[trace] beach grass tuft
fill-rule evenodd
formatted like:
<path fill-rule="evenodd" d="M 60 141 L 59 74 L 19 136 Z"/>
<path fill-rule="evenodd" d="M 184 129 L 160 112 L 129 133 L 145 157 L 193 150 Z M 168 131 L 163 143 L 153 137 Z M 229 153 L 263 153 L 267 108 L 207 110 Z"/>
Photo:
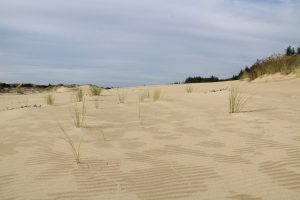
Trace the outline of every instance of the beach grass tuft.
<path fill-rule="evenodd" d="M 121 92 L 119 92 L 118 95 L 118 103 L 122 104 L 125 103 L 127 97 L 127 93 L 123 91 Z"/>
<path fill-rule="evenodd" d="M 102 88 L 94 85 L 93 85 L 91 86 L 90 87 L 90 91 L 93 97 L 94 96 L 100 96 L 102 92 Z"/>
<path fill-rule="evenodd" d="M 83 100 L 84 94 L 82 89 L 80 88 L 78 88 L 76 92 L 76 101 L 78 102 L 82 102 Z"/>
<path fill-rule="evenodd" d="M 81 157 L 80 150 L 83 139 L 83 134 L 81 137 L 77 146 L 75 145 L 73 140 L 72 139 L 68 134 L 64 128 L 60 125 L 59 126 L 63 134 L 64 138 L 65 141 L 69 144 L 73 154 L 73 156 L 77 164 L 80 164 L 81 162 Z"/>
<path fill-rule="evenodd" d="M 96 98 L 94 100 L 94 105 L 96 109 L 99 109 L 100 107 L 100 99 Z"/>
<path fill-rule="evenodd" d="M 185 89 L 187 93 L 191 93 L 195 90 L 194 89 L 192 85 L 187 85 L 186 84 Z"/>
<path fill-rule="evenodd" d="M 55 96 L 52 94 L 48 94 L 46 97 L 46 101 L 47 105 L 54 105 L 55 101 Z"/>
<path fill-rule="evenodd" d="M 85 123 L 86 111 L 85 102 L 83 99 L 81 107 L 77 105 L 77 102 L 75 105 L 72 112 L 72 116 L 74 125 L 76 128 L 80 128 L 84 127 Z"/>
<path fill-rule="evenodd" d="M 160 88 L 157 88 L 153 90 L 153 92 L 152 97 L 153 101 L 157 101 L 161 99 L 162 93 Z"/>
<path fill-rule="evenodd" d="M 240 89 L 236 87 L 232 87 L 229 92 L 229 113 L 237 113 L 242 112 L 248 102 L 248 98 L 249 99 L 247 96 L 243 95 Z"/>

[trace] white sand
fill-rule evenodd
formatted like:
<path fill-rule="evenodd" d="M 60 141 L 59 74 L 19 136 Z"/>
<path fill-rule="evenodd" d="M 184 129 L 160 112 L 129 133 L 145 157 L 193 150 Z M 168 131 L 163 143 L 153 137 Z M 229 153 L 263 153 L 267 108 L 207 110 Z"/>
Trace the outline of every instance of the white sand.
<path fill-rule="evenodd" d="M 72 102 L 74 92 L 69 89 L 61 89 L 55 93 L 56 101 L 54 106 L 46 106 L 45 94 L 17 95 L 8 94 L 0 95 L 0 199 L 135 199 L 200 199 L 275 200 L 300 200 L 300 79 L 273 81 L 267 78 L 267 81 L 247 82 L 230 82 L 193 84 L 195 91 L 190 94 L 186 93 L 183 85 L 156 86 L 162 89 L 163 99 L 157 102 L 148 99 L 140 105 L 141 121 L 139 117 L 138 93 L 144 90 L 152 91 L 154 87 L 126 88 L 127 99 L 125 104 L 118 104 L 117 89 L 105 91 L 100 98 L 100 109 L 95 108 L 94 97 L 86 96 L 87 114 L 85 128 L 74 128 L 70 110 L 75 106 Z M 228 90 L 213 92 L 208 91 L 231 87 L 231 85 L 238 85 L 250 99 L 245 113 L 228 114 Z M 76 164 L 69 145 L 63 139 L 58 124 L 62 125 L 77 144 L 80 136 L 84 135 L 81 151 L 81 164 Z M 18 108 L 25 105 L 31 106 L 35 104 L 43 107 Z"/>

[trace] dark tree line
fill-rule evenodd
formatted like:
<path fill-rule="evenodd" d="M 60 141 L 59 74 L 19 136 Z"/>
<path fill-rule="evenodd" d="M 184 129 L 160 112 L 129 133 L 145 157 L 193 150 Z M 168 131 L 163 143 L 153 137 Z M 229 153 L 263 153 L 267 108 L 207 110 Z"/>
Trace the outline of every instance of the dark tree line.
<path fill-rule="evenodd" d="M 295 48 L 290 45 L 291 46 L 288 46 L 285 52 L 285 53 L 287 56 L 296 55 L 296 54 L 300 55 L 300 46 L 296 48 L 296 51 Z"/>
<path fill-rule="evenodd" d="M 219 80 L 219 78 L 214 76 L 209 77 L 205 77 L 198 76 L 194 77 L 188 77 L 185 81 L 185 83 L 196 83 L 211 82 L 218 82 Z"/>

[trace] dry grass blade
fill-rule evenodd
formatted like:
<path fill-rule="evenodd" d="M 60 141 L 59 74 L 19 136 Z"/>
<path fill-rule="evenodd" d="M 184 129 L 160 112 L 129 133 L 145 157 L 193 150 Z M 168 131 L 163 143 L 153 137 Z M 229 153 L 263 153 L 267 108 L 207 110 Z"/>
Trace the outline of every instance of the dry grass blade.
<path fill-rule="evenodd" d="M 125 103 L 127 95 L 125 92 L 120 92 L 122 93 L 118 93 L 118 102 L 121 103 Z"/>
<path fill-rule="evenodd" d="M 60 129 L 61 129 L 64 136 L 64 140 L 69 144 L 73 154 L 75 160 L 77 164 L 80 164 L 81 163 L 80 158 L 80 152 L 81 144 L 83 140 L 83 134 L 80 139 L 77 148 L 75 145 L 72 139 L 71 138 L 67 133 L 64 128 L 60 125 L 59 124 Z"/>
<path fill-rule="evenodd" d="M 154 89 L 153 92 L 153 96 L 152 97 L 153 101 L 157 101 L 161 99 L 161 89 L 157 88 L 158 89 Z"/>
<path fill-rule="evenodd" d="M 145 101 L 145 96 L 144 98 L 143 94 L 139 94 L 139 103 L 141 103 Z"/>
<path fill-rule="evenodd" d="M 94 101 L 95 108 L 98 109 L 100 108 L 100 100 L 97 98 L 95 98 Z"/>
<path fill-rule="evenodd" d="M 84 127 L 84 122 L 86 114 L 86 112 L 85 101 L 82 102 L 82 106 L 83 107 L 79 108 L 76 103 L 73 111 L 72 119 L 73 117 L 73 122 L 76 128 L 80 128 Z"/>
<path fill-rule="evenodd" d="M 187 85 L 185 88 L 185 89 L 187 93 L 191 93 L 195 90 L 194 89 L 192 85 Z"/>
<path fill-rule="evenodd" d="M 138 116 L 140 123 L 141 121 L 141 105 L 139 101 L 138 108 Z"/>
<path fill-rule="evenodd" d="M 50 94 L 46 96 L 46 99 L 47 105 L 54 105 L 55 100 L 55 96 L 52 94 Z"/>
<path fill-rule="evenodd" d="M 229 95 L 229 113 L 237 113 L 242 111 L 245 107 L 248 102 L 248 100 L 249 98 L 243 95 L 239 89 L 237 88 L 232 87 L 230 90 Z"/>
<path fill-rule="evenodd" d="M 78 102 L 82 102 L 83 100 L 83 95 L 84 97 L 83 90 L 80 88 L 78 88 L 76 92 L 76 101 Z"/>
<path fill-rule="evenodd" d="M 139 102 L 141 103 L 145 101 L 145 99 L 150 98 L 150 95 L 149 90 L 145 90 L 147 91 L 142 91 L 139 95 Z"/>

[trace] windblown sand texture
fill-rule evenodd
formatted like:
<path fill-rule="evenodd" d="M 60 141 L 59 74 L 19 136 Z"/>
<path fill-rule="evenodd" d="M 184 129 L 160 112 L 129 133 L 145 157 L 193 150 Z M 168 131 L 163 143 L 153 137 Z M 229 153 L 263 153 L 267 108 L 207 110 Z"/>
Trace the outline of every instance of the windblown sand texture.
<path fill-rule="evenodd" d="M 33 199 L 37 200 L 88 199 L 126 199 L 130 200 L 185 199 L 280 200 L 300 200 L 300 79 L 293 79 L 284 81 L 252 82 L 227 82 L 200 84 L 193 84 L 193 92 L 188 94 L 185 90 L 185 85 L 154 86 L 107 90 L 98 98 L 99 108 L 95 108 L 95 96 L 85 95 L 87 111 L 84 128 L 74 128 L 71 111 L 74 106 L 73 97 L 75 90 L 61 88 L 55 92 L 55 104 L 51 106 L 46 104 L 46 93 L 25 95 L 4 94 L 0 96 L 0 199 Z M 229 114 L 228 99 L 229 89 L 232 85 L 240 87 L 249 98 L 249 102 L 245 112 Z M 81 164 L 76 164 L 69 145 L 64 139 L 59 124 L 66 130 L 76 145 L 83 134 L 83 142 L 81 148 Z M 157 86 L 161 89 L 162 99 L 155 102 L 150 98 L 139 104 L 139 93 L 149 90 L 150 94 Z M 118 93 L 125 91 L 127 95 L 125 103 L 118 104 Z M 34 104 L 43 106 L 32 108 Z M 88 92 L 86 85 L 83 89 Z M 26 105 L 29 107 L 19 108 Z"/>

